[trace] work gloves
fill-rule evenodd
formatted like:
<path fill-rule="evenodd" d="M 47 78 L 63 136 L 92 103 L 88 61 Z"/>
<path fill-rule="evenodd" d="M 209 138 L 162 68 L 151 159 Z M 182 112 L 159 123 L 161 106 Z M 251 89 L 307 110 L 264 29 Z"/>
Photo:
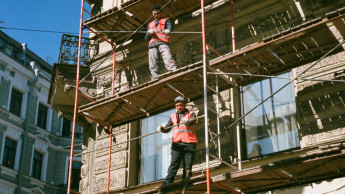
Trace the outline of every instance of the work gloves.
<path fill-rule="evenodd" d="M 170 30 L 168 29 L 167 29 L 163 30 L 163 32 L 164 34 L 169 35 L 170 34 Z M 152 29 L 151 29 L 147 31 L 149 32 L 148 33 L 151 35 L 152 35 L 156 32 Z"/>
<path fill-rule="evenodd" d="M 165 128 L 163 125 L 160 125 L 157 127 L 157 131 L 162 132 L 166 129 Z"/>
<path fill-rule="evenodd" d="M 169 29 L 165 29 L 164 31 L 163 29 L 163 33 L 167 35 L 171 34 L 170 33 L 170 30 Z"/>
<path fill-rule="evenodd" d="M 181 124 L 187 125 L 188 123 L 188 119 L 184 118 L 182 118 L 181 122 L 183 123 Z"/>

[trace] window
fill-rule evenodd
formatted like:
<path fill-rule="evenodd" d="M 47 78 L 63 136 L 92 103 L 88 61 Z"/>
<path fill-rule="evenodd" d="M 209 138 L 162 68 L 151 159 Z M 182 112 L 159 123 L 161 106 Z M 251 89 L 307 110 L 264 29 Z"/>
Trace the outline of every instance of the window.
<path fill-rule="evenodd" d="M 41 179 L 42 166 L 43 162 L 43 155 L 35 151 L 34 151 L 32 167 L 32 176 L 38 179 Z"/>
<path fill-rule="evenodd" d="M 5 141 L 4 150 L 2 165 L 8 167 L 12 169 L 14 169 L 15 159 L 16 152 L 17 142 L 10 139 L 6 137 Z"/>
<path fill-rule="evenodd" d="M 158 180 L 163 178 L 167 175 L 167 171 L 170 163 L 170 152 L 171 140 L 172 132 L 168 133 L 159 133 L 153 136 L 149 136 L 142 138 L 140 142 L 141 146 L 140 151 L 141 151 L 140 160 L 140 183 L 144 183 L 153 181 Z M 176 110 L 171 110 L 142 120 L 141 121 L 141 133 L 142 135 L 154 132 L 156 130 L 157 126 L 169 120 L 170 114 Z"/>
<path fill-rule="evenodd" d="M 244 121 L 245 135 L 247 151 L 247 158 L 250 158 L 298 147 L 299 143 L 298 131 L 296 123 L 296 108 L 294 90 L 293 84 L 292 83 L 286 87 L 255 109 L 245 117 Z M 270 78 L 244 87 L 242 87 L 244 115 L 254 107 L 288 82 L 290 80 L 282 79 L 274 79 Z M 292 77 L 292 73 L 291 72 L 280 75 L 282 77 Z"/>
<path fill-rule="evenodd" d="M 79 190 L 79 183 L 81 179 L 81 168 L 82 164 L 83 163 L 74 161 L 72 162 L 72 166 L 71 183 L 71 188 L 74 189 Z M 68 177 L 68 174 L 67 175 Z"/>
<path fill-rule="evenodd" d="M 48 108 L 40 103 L 39 104 L 37 118 L 37 126 L 38 126 L 43 129 L 46 129 L 47 120 Z"/>
<path fill-rule="evenodd" d="M 20 117 L 21 111 L 22 102 L 23 94 L 15 89 L 13 88 L 12 87 L 11 99 L 10 103 L 10 107 L 9 111 L 14 114 Z"/>
<path fill-rule="evenodd" d="M 65 137 L 70 137 L 71 131 L 71 121 L 65 118 L 63 118 L 62 125 L 62 136 Z"/>

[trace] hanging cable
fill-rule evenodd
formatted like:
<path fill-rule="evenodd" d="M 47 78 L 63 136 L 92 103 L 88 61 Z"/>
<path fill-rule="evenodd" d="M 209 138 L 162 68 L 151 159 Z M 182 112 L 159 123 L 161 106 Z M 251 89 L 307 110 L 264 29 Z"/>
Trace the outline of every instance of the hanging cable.
<path fill-rule="evenodd" d="M 215 75 L 226 75 L 243 76 L 247 76 L 251 77 L 251 76 L 255 77 L 272 78 L 280 79 L 295 80 L 311 81 L 315 81 L 332 82 L 338 82 L 345 83 L 345 80 L 335 80 L 323 79 L 301 78 L 285 77 L 273 76 L 267 75 L 253 74 L 235 73 L 222 73 L 208 72 L 208 74 Z"/>
<path fill-rule="evenodd" d="M 312 64 L 291 80 L 273 93 L 258 104 L 250 110 L 235 121 L 227 127 L 221 131 L 222 132 L 218 134 L 214 137 L 211 140 L 218 137 L 219 136 L 241 120 L 257 108 L 265 102 L 283 89 L 300 76 L 306 72 L 317 64 L 322 60 L 336 49 L 341 45 L 345 43 L 345 40 L 341 42 L 329 51 L 318 60 Z"/>
<path fill-rule="evenodd" d="M 104 149 L 115 146 L 125 143 L 145 137 L 156 134 L 156 133 L 160 133 L 160 131 L 154 131 L 156 132 L 149 133 L 141 136 L 135 137 L 131 139 L 121 142 L 113 144 L 112 146 L 108 146 L 104 147 L 89 151 L 77 154 L 76 154 L 72 157 L 75 157 L 81 155 L 90 153 Z M 164 129 L 170 129 L 178 126 L 182 124 L 176 124 L 178 125 L 169 126 L 171 127 L 167 127 Z M 200 118 L 204 117 L 204 115 L 200 115 L 202 116 L 199 116 L 193 119 L 189 119 L 192 121 L 192 120 L 196 120 Z"/>
<path fill-rule="evenodd" d="M 147 31 L 85 31 L 82 33 L 92 33 L 90 34 L 95 33 L 134 33 L 132 32 L 139 33 L 147 33 Z M 203 32 L 193 32 L 179 31 L 181 32 L 177 31 L 171 31 L 170 34 L 200 34 Z"/>
<path fill-rule="evenodd" d="M 66 34 L 79 34 L 76 32 L 66 32 L 60 31 L 46 30 L 34 29 L 22 28 L 6 27 L 0 27 L 0 29 L 16 30 L 23 31 L 41 32 L 47 33 L 51 33 Z"/>

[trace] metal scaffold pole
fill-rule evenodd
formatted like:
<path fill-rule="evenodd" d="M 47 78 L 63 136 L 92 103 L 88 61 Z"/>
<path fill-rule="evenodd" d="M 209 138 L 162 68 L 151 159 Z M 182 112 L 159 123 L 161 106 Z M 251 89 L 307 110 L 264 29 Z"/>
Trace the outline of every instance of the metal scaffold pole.
<path fill-rule="evenodd" d="M 108 161 L 108 165 L 107 182 L 107 194 L 109 194 L 110 184 L 110 177 L 111 165 L 111 161 L 112 143 L 112 130 L 113 132 L 111 125 L 108 130 L 109 130 L 109 148 Z M 113 54 L 113 58 L 112 75 L 112 96 L 114 96 L 115 90 L 115 76 L 116 58 L 116 51 L 114 51 Z M 116 45 L 117 44 L 114 44 L 114 49 Z M 116 4 L 117 6 L 117 1 Z"/>
<path fill-rule="evenodd" d="M 69 164 L 68 183 L 67 194 L 70 194 L 71 180 L 72 166 L 73 160 L 74 142 L 75 134 L 76 122 L 77 112 L 79 88 L 79 75 L 80 71 L 81 53 L 81 42 L 82 34 L 83 18 L 84 4 L 84 0 L 81 0 L 80 26 L 79 31 L 78 50 L 78 55 L 77 68 L 76 77 L 75 96 L 74 108 L 73 119 L 73 124 L 71 142 L 70 159 Z"/>
<path fill-rule="evenodd" d="M 208 114 L 207 95 L 207 77 L 206 57 L 206 46 L 205 27 L 205 15 L 204 4 L 204 0 L 201 0 L 201 12 L 202 32 L 203 52 L 203 81 L 204 93 L 204 97 L 205 125 L 205 142 L 206 162 L 206 167 L 207 187 L 207 193 L 210 194 L 210 181 L 209 162 L 209 147 L 208 128 Z"/>
<path fill-rule="evenodd" d="M 231 88 L 231 97 L 232 101 L 231 104 L 234 111 L 233 114 L 233 116 L 236 120 L 239 116 L 240 107 L 239 103 L 240 103 L 238 95 L 234 95 L 236 94 L 234 93 L 238 94 L 239 89 L 236 85 L 236 87 Z M 240 128 L 240 123 L 237 123 L 236 126 L 236 134 L 237 144 L 238 162 L 238 169 L 240 170 L 242 169 L 241 160 L 241 151 Z M 234 53 L 236 50 L 235 38 L 234 15 L 234 4 L 233 0 L 230 1 L 231 9 L 231 23 L 232 41 L 232 52 Z"/>

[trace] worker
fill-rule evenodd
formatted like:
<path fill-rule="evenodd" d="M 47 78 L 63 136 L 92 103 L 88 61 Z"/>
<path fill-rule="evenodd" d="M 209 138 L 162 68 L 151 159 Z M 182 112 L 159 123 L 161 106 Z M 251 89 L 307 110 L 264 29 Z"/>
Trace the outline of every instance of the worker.
<path fill-rule="evenodd" d="M 195 127 L 196 121 L 196 114 L 186 108 L 186 102 L 185 97 L 179 96 L 174 100 L 176 111 L 176 113 L 171 114 L 168 122 L 164 125 L 158 126 L 157 130 L 167 134 L 170 131 L 172 126 L 176 126 L 172 128 L 173 130 L 171 150 L 171 161 L 170 165 L 168 169 L 168 174 L 165 179 L 162 185 L 165 185 L 173 182 L 179 168 L 181 160 L 183 160 L 183 175 L 182 180 L 184 181 L 189 179 L 192 175 L 192 168 L 195 150 L 197 142 L 196 131 Z"/>
<path fill-rule="evenodd" d="M 165 66 L 168 71 L 172 71 L 176 70 L 176 66 L 175 61 L 172 57 L 169 44 L 170 42 L 170 33 L 173 29 L 172 23 L 170 19 L 166 18 L 161 18 L 161 11 L 160 13 L 161 7 L 154 5 L 151 10 L 154 20 L 148 24 L 148 29 L 146 33 L 145 40 L 150 42 L 148 46 L 149 50 L 148 54 L 149 56 L 149 68 L 152 76 L 152 80 L 158 79 L 159 73 L 159 66 L 158 68 L 159 61 L 159 57 L 158 53 L 160 53 L 164 62 Z"/>

